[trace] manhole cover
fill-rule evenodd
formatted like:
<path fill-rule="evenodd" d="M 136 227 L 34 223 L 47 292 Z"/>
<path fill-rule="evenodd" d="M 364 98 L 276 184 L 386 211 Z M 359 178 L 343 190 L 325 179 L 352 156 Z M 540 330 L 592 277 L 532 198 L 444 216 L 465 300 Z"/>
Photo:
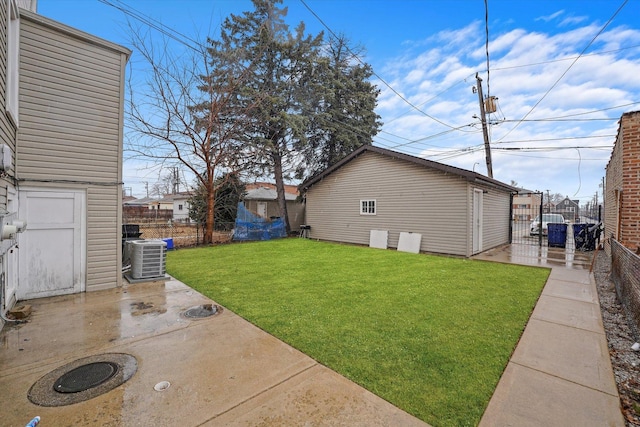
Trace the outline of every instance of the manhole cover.
<path fill-rule="evenodd" d="M 184 312 L 184 316 L 188 318 L 196 319 L 209 317 L 217 314 L 222 311 L 222 307 L 212 304 L 206 304 L 198 306 L 192 307 L 188 309 Z"/>
<path fill-rule="evenodd" d="M 118 370 L 118 366 L 114 363 L 110 362 L 95 362 L 81 366 L 70 371 L 61 376 L 54 384 L 54 390 L 61 393 L 75 393 L 95 387 L 103 383 L 115 375 Z"/>
<path fill-rule="evenodd" d="M 58 368 L 46 374 L 33 384 L 29 390 L 27 397 L 34 404 L 47 407 L 70 405 L 88 400 L 110 391 L 128 381 L 137 372 L 137 361 L 132 355 L 121 353 L 106 353 L 76 360 Z"/>

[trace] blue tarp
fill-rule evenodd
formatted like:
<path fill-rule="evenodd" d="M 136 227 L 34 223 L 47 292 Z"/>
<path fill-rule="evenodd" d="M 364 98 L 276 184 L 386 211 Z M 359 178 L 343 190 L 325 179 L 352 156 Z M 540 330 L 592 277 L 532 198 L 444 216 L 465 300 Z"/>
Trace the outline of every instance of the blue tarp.
<path fill-rule="evenodd" d="M 247 210 L 241 201 L 238 206 L 233 239 L 237 241 L 268 240 L 286 237 L 286 230 L 284 220 L 281 218 L 269 219 L 263 218 Z"/>

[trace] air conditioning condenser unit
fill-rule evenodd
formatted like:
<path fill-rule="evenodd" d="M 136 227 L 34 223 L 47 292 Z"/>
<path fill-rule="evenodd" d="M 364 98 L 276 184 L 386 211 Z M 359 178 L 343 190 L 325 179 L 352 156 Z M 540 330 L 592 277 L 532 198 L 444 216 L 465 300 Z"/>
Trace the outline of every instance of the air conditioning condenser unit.
<path fill-rule="evenodd" d="M 143 279 L 164 277 L 166 270 L 166 249 L 167 243 L 162 240 L 140 240 L 136 241 L 130 241 L 126 242 L 131 262 L 131 277 L 134 279 Z"/>

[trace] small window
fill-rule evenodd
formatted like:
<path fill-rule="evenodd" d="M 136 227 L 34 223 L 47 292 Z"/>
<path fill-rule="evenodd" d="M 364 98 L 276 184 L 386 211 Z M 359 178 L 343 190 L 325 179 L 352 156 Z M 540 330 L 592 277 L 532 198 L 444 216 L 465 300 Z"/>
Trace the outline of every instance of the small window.
<path fill-rule="evenodd" d="M 181 211 L 183 210 L 183 205 L 181 204 L 178 205 L 178 210 Z"/>
<path fill-rule="evenodd" d="M 376 200 L 361 200 L 360 203 L 360 214 L 363 215 L 376 215 Z"/>

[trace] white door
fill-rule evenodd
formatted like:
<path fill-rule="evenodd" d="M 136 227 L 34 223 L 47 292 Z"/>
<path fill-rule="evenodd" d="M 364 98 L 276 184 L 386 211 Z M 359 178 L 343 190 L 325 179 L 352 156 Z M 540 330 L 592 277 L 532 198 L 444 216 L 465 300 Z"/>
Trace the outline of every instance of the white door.
<path fill-rule="evenodd" d="M 483 194 L 482 190 L 474 190 L 473 197 L 473 221 L 472 232 L 473 238 L 472 251 L 474 255 L 482 251 L 483 218 Z"/>
<path fill-rule="evenodd" d="M 265 218 L 267 218 L 267 203 L 265 202 L 257 202 L 257 214 L 262 217 Z"/>
<path fill-rule="evenodd" d="M 17 292 L 18 299 L 27 299 L 81 292 L 85 290 L 85 192 L 76 190 L 54 190 L 34 189 L 19 191 L 19 207 L 20 217 L 27 221 L 27 229 L 19 237 L 19 284 Z"/>

